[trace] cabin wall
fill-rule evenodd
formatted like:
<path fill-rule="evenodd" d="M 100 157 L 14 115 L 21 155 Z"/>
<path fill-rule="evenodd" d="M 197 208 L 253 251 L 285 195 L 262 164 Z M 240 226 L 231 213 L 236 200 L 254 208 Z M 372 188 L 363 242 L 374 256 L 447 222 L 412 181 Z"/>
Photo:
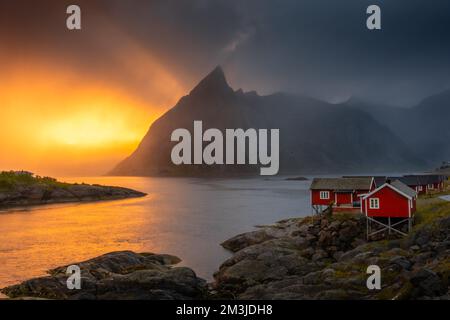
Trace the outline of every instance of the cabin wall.
<path fill-rule="evenodd" d="M 422 185 L 422 190 L 417 193 L 421 194 L 426 194 L 427 192 L 427 185 Z"/>
<path fill-rule="evenodd" d="M 335 198 L 334 192 L 331 190 L 312 190 L 311 199 L 312 205 L 322 205 L 326 206 L 330 205 L 330 203 L 334 202 Z M 329 199 L 320 199 L 320 192 L 322 191 L 328 191 L 330 195 Z"/>
<path fill-rule="evenodd" d="M 350 192 L 346 193 L 336 193 L 336 203 L 334 204 L 341 205 L 352 205 L 352 193 Z"/>
<path fill-rule="evenodd" d="M 427 185 L 422 185 L 422 190 L 419 190 L 420 185 L 410 185 L 409 187 L 416 191 L 417 194 L 426 194 L 427 192 Z"/>
<path fill-rule="evenodd" d="M 427 192 L 435 192 L 442 191 L 443 189 L 443 183 L 431 183 L 428 185 L 426 185 L 426 188 Z M 429 188 L 429 185 L 433 185 L 433 189 Z"/>
<path fill-rule="evenodd" d="M 409 202 L 407 198 L 388 187 L 385 187 L 363 201 L 364 203 L 363 212 L 367 212 L 367 215 L 371 217 L 409 217 Z M 380 209 L 370 209 L 370 198 L 379 198 Z M 413 209 L 410 210 L 413 212 Z"/>
<path fill-rule="evenodd" d="M 332 202 L 336 205 L 353 205 L 353 202 L 357 202 L 360 201 L 360 195 L 367 194 L 370 190 L 358 190 L 354 192 L 334 192 L 333 190 L 329 190 L 323 189 L 325 190 L 311 190 L 311 205 L 319 205 L 328 206 Z M 327 191 L 331 194 L 329 199 L 320 199 L 320 191 Z"/>
<path fill-rule="evenodd" d="M 439 191 L 443 190 L 441 188 L 441 183 L 435 183 L 433 184 L 434 190 L 435 191 Z"/>

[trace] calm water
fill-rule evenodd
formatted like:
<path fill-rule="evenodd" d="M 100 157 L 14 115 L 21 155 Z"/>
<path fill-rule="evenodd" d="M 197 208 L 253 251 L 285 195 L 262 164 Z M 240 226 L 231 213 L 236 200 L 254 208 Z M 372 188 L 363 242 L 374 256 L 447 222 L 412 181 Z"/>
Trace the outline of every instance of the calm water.
<path fill-rule="evenodd" d="M 68 204 L 0 211 L 0 288 L 33 277 L 44 275 L 47 269 L 87 259 L 115 250 L 127 250 L 174 254 L 183 259 L 181 264 L 192 267 L 199 276 L 211 280 L 213 273 L 230 254 L 218 245 L 223 241 L 239 233 L 251 230 L 256 224 L 269 224 L 284 218 L 310 214 L 308 188 L 311 181 L 286 181 L 282 178 L 272 179 L 261 178 L 232 180 L 167 178 L 92 177 L 88 178 L 60 178 L 64 181 L 94 183 L 128 187 L 148 193 L 146 198 L 79 204 Z"/>

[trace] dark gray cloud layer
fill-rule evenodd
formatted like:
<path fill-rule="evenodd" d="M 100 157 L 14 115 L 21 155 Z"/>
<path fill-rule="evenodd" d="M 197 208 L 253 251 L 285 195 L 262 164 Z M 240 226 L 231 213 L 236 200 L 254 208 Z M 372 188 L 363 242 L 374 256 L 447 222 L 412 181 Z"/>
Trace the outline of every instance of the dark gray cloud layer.
<path fill-rule="evenodd" d="M 52 1 L 3 0 L 0 4 L 0 33 L 3 51 L 25 58 L 30 54 L 53 56 L 56 63 L 72 64 L 84 72 L 120 79 L 144 95 L 145 86 L 139 85 L 139 79 L 127 78 L 126 67 L 116 63 L 116 51 L 121 45 L 120 39 L 115 37 L 114 30 L 120 30 L 165 64 L 170 71 L 178 75 L 181 82 L 190 86 L 217 64 L 223 65 L 233 85 L 266 93 L 281 90 L 311 95 L 333 101 L 340 101 L 354 95 L 371 101 L 397 105 L 413 105 L 424 97 L 450 87 L 450 0 L 398 0 L 394 1 L 356 0 L 286 0 L 282 1 L 256 0 L 241 1 L 227 0 L 191 0 L 132 1 L 110 0 Z M 83 31 L 77 34 L 64 30 L 65 6 L 76 3 L 81 6 L 83 14 Z M 371 4 L 378 4 L 382 10 L 382 31 L 370 31 L 366 29 L 366 8 Z"/>

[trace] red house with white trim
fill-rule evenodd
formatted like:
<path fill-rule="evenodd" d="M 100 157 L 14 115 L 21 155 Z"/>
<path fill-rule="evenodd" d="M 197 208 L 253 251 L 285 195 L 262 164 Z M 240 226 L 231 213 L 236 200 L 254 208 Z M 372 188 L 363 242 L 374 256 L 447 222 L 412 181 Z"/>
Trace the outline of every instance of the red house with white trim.
<path fill-rule="evenodd" d="M 390 234 L 395 233 L 406 235 L 405 230 L 400 228 L 405 223 L 407 223 L 407 230 L 410 232 L 414 215 L 416 211 L 416 205 L 417 193 L 398 179 L 393 182 L 387 182 L 369 193 L 361 197 L 361 212 L 365 214 L 367 221 L 367 237 L 368 239 L 378 233 L 386 231 Z"/>
<path fill-rule="evenodd" d="M 403 218 L 407 218 L 412 217 L 416 210 L 416 205 L 417 193 L 406 185 L 398 180 L 391 183 L 385 183 L 376 189 L 361 197 L 361 212 L 370 217 L 380 217 Z"/>
<path fill-rule="evenodd" d="M 316 212 L 321 212 L 326 207 L 332 205 L 334 211 L 355 211 L 359 212 L 361 195 L 366 194 L 375 188 L 375 184 L 372 177 L 346 177 L 342 178 L 314 178 L 310 187 L 311 205 Z"/>

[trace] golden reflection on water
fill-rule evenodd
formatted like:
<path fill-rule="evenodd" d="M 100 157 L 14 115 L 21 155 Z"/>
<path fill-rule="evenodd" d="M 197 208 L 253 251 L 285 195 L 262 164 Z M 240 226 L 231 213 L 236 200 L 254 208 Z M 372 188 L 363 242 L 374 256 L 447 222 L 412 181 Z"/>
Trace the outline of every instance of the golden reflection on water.
<path fill-rule="evenodd" d="M 61 181 L 120 186 L 131 188 L 148 193 L 147 197 L 121 200 L 85 203 L 72 203 L 4 210 L 0 210 L 0 288 L 20 282 L 34 277 L 46 275 L 46 271 L 52 268 L 85 260 L 113 251 L 130 250 L 141 252 L 167 253 L 176 255 L 184 260 L 179 264 L 191 266 L 202 276 L 210 279 L 213 271 L 229 254 L 218 245 L 229 235 L 222 232 L 223 226 L 220 211 L 218 217 L 211 212 L 209 205 L 215 206 L 214 202 L 204 201 L 204 187 L 186 179 L 142 178 L 135 177 L 86 177 L 82 178 L 57 178 Z"/>
<path fill-rule="evenodd" d="M 138 241 L 131 241 L 143 223 L 144 213 L 139 204 L 143 199 L 116 200 L 113 206 L 111 202 L 101 202 L 85 204 L 67 204 L 38 209 L 34 208 L 4 213 L 0 213 L 0 288 L 33 277 L 42 275 L 44 270 L 54 267 L 91 258 L 114 250 L 130 250 L 141 251 L 143 245 Z M 147 224 L 151 215 L 147 210 L 146 215 Z"/>

